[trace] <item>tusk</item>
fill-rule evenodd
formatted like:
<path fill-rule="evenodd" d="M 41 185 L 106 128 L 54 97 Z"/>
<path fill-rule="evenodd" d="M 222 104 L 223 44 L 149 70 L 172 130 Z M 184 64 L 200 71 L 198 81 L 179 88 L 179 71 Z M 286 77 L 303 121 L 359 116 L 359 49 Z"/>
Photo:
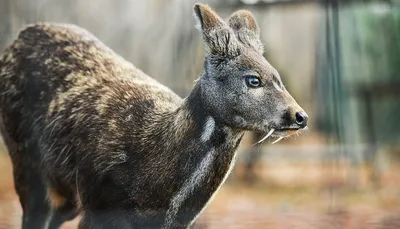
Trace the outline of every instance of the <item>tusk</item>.
<path fill-rule="evenodd" d="M 272 128 L 268 133 L 266 133 L 268 134 L 256 143 L 252 145 L 254 145 L 258 144 L 262 142 L 270 136 L 272 135 L 272 133 L 276 130 Z"/>
<path fill-rule="evenodd" d="M 273 142 L 271 143 L 274 144 L 282 140 L 283 138 L 284 137 L 280 137 Z"/>

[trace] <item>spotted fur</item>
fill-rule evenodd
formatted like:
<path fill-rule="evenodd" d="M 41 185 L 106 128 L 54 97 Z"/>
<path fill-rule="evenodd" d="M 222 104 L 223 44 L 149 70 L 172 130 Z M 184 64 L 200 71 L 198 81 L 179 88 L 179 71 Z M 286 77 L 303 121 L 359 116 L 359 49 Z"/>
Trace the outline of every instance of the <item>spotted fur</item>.
<path fill-rule="evenodd" d="M 204 42 L 206 52 L 204 72 L 188 97 L 183 99 L 117 55 L 87 31 L 74 25 L 52 24 L 36 24 L 26 27 L 0 57 L 0 131 L 6 143 L 13 162 L 15 185 L 23 210 L 23 228 L 57 228 L 65 221 L 82 214 L 79 228 L 187 228 L 204 208 L 226 178 L 233 166 L 236 151 L 245 130 L 267 131 L 271 127 L 292 125 L 289 115 L 300 108 L 283 87 L 276 90 L 277 85 L 282 85 L 276 71 L 262 56 L 259 38 L 259 30 L 252 15 L 246 11 L 240 11 L 232 16 L 228 24 L 221 20 L 207 5 L 195 4 L 194 11 Z M 243 77 L 249 73 L 259 75 L 266 85 L 255 90 L 248 88 Z"/>

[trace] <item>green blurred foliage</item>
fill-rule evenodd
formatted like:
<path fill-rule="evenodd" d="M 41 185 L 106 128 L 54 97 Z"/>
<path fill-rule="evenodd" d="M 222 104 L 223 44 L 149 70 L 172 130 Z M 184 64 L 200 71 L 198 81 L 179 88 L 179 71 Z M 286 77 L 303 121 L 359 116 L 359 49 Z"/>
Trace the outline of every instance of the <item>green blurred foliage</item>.
<path fill-rule="evenodd" d="M 395 80 L 399 81 L 400 65 L 400 9 L 393 7 L 392 9 L 381 12 L 375 12 L 365 11 L 360 15 L 362 24 L 366 28 L 365 45 L 367 52 L 366 58 L 368 59 L 370 74 L 372 74 L 372 79 L 378 81 L 390 81 Z"/>
<path fill-rule="evenodd" d="M 386 8 L 382 6 L 375 6 L 375 8 L 365 10 L 360 13 L 360 24 L 365 30 L 365 35 L 361 41 L 365 46 L 365 56 L 360 58 L 366 58 L 365 66 L 368 70 L 369 80 L 369 84 L 379 83 L 386 86 L 372 93 L 380 93 L 385 94 L 389 88 L 391 84 L 400 83 L 400 9 L 395 7 L 390 8 Z M 399 128 L 400 124 L 397 113 L 400 114 L 400 103 L 398 102 L 400 97 L 400 87 L 397 93 L 390 95 L 379 97 L 371 97 L 372 101 L 373 123 L 378 142 L 383 143 L 398 143 L 400 139 L 400 132 Z"/>
<path fill-rule="evenodd" d="M 325 12 L 325 21 L 321 22 L 320 37 L 321 46 L 318 50 L 317 56 L 321 57 L 317 60 L 317 94 L 316 98 L 321 108 L 318 124 L 320 128 L 339 140 L 349 144 L 361 143 L 376 144 L 396 144 L 400 142 L 400 120 L 398 116 L 400 112 L 400 88 L 396 89 L 395 85 L 400 85 L 400 6 L 381 2 L 359 3 L 339 3 L 338 19 L 336 23 L 332 9 Z"/>

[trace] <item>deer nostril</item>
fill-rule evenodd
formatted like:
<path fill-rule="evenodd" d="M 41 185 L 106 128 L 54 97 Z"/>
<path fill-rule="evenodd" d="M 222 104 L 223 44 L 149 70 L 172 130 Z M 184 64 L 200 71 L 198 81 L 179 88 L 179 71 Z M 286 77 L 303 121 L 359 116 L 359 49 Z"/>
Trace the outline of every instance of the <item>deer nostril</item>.
<path fill-rule="evenodd" d="M 302 112 L 298 112 L 295 114 L 295 118 L 296 124 L 297 124 L 302 128 L 306 127 L 307 125 L 308 116 L 307 115 L 305 112 L 301 111 Z"/>

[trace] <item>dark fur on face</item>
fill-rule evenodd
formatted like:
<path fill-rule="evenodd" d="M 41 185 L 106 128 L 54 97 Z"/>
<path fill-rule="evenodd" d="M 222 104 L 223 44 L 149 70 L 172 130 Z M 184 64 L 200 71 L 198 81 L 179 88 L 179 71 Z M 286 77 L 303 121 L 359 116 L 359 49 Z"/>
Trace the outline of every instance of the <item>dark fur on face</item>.
<path fill-rule="evenodd" d="M 216 192 L 227 176 L 233 165 L 236 150 L 245 130 L 263 130 L 291 124 L 290 118 L 293 112 L 300 109 L 284 88 L 275 69 L 262 56 L 262 47 L 259 37 L 259 29 L 251 13 L 244 11 L 235 12 L 226 24 L 208 6 L 196 4 L 194 8 L 195 16 L 199 23 L 206 51 L 205 71 L 189 96 L 183 99 L 121 58 L 84 29 L 72 25 L 50 24 L 37 24 L 26 27 L 14 42 L 0 57 L 0 130 L 8 148 L 14 167 L 15 186 L 23 209 L 23 228 L 56 228 L 79 213 L 83 216 L 79 228 L 187 228 Z M 248 88 L 243 77 L 249 74 L 258 74 L 266 86 L 256 89 Z"/>
<path fill-rule="evenodd" d="M 205 61 L 205 72 L 200 80 L 203 90 L 203 98 L 210 108 L 210 112 L 214 112 L 214 117 L 234 128 L 266 132 L 272 128 L 276 129 L 291 128 L 297 129 L 292 120 L 296 113 L 302 110 L 286 90 L 276 69 L 271 66 L 263 56 L 263 46 L 260 40 L 260 30 L 251 13 L 245 10 L 240 10 L 231 15 L 226 25 L 217 15 L 207 10 L 203 13 L 199 9 L 195 11 L 200 21 L 199 30 L 202 33 L 207 53 Z M 258 88 L 251 88 L 246 85 L 245 78 L 250 75 L 254 75 L 261 79 L 263 86 Z M 290 121 L 283 117 L 290 112 Z M 201 21 L 205 14 L 210 20 Z"/>

